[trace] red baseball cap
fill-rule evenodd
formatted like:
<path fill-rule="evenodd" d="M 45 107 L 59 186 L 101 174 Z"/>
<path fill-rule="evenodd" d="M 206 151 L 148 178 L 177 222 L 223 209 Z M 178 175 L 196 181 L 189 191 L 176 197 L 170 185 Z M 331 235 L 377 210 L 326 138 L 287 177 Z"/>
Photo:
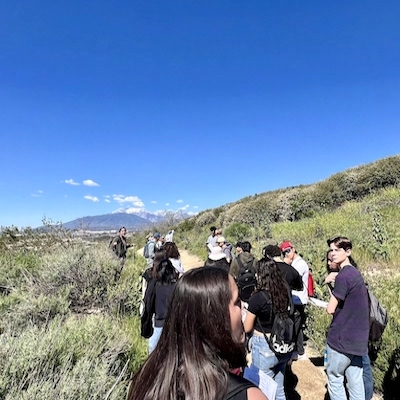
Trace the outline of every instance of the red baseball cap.
<path fill-rule="evenodd" d="M 284 252 L 289 249 L 293 248 L 293 247 L 290 241 L 285 241 L 279 246 L 282 253 L 283 252 Z"/>

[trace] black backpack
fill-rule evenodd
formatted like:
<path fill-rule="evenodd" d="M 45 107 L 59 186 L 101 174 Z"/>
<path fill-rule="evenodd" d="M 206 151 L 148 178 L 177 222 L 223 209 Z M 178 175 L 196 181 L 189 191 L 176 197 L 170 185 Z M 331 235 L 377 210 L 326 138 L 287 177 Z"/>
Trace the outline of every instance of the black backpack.
<path fill-rule="evenodd" d="M 273 324 L 271 330 L 270 336 L 268 337 L 260 324 L 266 340 L 270 348 L 277 356 L 291 353 L 295 347 L 295 328 L 293 319 L 290 315 L 294 312 L 294 308 L 290 293 L 288 290 L 289 296 L 289 305 L 290 309 L 287 314 L 274 314 L 272 311 L 272 302 L 269 293 L 263 290 L 262 293 L 271 307 L 270 318 L 271 323 L 273 317 Z"/>
<path fill-rule="evenodd" d="M 247 303 L 256 286 L 256 271 L 254 265 L 256 261 L 254 258 L 250 260 L 244 265 L 239 255 L 236 260 L 237 260 L 239 267 L 239 272 L 237 278 L 237 283 L 239 291 L 239 298 L 243 301 Z"/>

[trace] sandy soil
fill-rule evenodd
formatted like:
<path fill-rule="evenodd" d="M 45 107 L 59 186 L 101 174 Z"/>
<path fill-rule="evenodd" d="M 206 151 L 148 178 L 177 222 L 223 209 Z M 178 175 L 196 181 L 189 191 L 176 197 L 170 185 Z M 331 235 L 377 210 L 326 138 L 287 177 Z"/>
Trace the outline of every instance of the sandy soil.
<path fill-rule="evenodd" d="M 195 268 L 200 267 L 204 265 L 204 261 L 199 258 L 196 256 L 192 255 L 185 250 L 180 251 L 182 264 L 185 271 L 187 271 L 193 268 Z"/>

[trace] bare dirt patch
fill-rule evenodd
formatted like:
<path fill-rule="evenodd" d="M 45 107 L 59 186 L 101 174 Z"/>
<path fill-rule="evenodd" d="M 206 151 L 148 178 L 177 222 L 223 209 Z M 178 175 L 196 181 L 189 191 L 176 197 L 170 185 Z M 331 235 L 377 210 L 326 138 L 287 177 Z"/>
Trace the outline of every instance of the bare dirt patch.
<path fill-rule="evenodd" d="M 186 271 L 187 271 L 194 268 L 200 267 L 204 265 L 204 261 L 203 261 L 198 257 L 191 254 L 188 251 L 184 250 L 180 251 L 182 264 L 185 272 Z"/>

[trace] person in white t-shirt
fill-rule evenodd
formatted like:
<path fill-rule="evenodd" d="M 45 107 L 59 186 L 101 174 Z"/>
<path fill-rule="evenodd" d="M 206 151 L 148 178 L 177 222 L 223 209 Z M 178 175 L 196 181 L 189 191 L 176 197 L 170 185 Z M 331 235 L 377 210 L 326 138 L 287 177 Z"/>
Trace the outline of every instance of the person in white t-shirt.
<path fill-rule="evenodd" d="M 217 246 L 218 246 L 217 239 L 216 230 L 218 229 L 214 226 L 211 226 L 210 229 L 210 235 L 207 240 L 206 243 L 208 253 L 212 253 L 211 252 L 212 247 Z"/>

